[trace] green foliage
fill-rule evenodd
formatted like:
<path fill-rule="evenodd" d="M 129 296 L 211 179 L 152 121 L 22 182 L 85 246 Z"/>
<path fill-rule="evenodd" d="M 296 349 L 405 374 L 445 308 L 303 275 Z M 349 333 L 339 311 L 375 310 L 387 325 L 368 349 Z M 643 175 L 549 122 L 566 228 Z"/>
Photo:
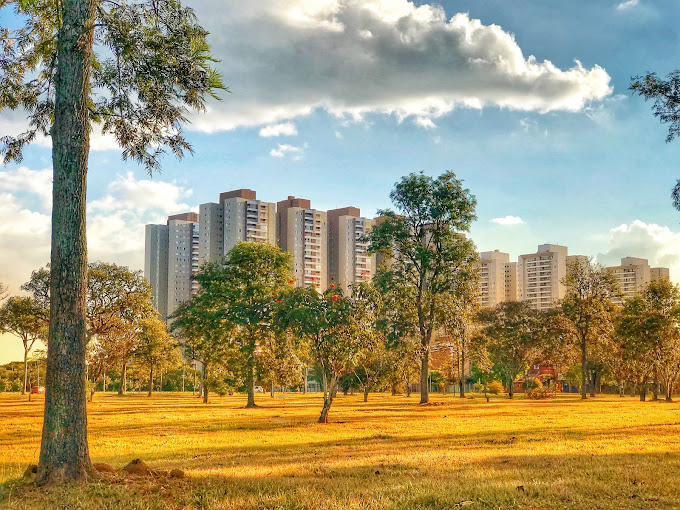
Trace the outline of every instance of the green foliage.
<path fill-rule="evenodd" d="M 389 328 L 394 334 L 402 336 L 414 333 L 419 340 L 422 362 L 426 365 L 432 336 L 441 324 L 443 297 L 457 292 L 461 284 L 472 277 L 477 256 L 474 244 L 461 233 L 469 231 L 471 223 L 476 219 L 475 212 L 476 200 L 453 172 L 446 172 L 435 179 L 422 173 L 404 176 L 389 196 L 398 211 L 386 210 L 377 211 L 381 217 L 368 236 L 371 252 L 381 254 L 387 261 L 377 272 L 376 279 L 390 299 L 396 303 Z M 426 384 L 421 399 L 427 400 Z"/>
<path fill-rule="evenodd" d="M 541 380 L 538 378 L 530 377 L 526 377 L 523 383 L 523 388 L 527 391 L 535 390 L 543 388 L 543 384 Z"/>
<path fill-rule="evenodd" d="M 180 158 L 190 147 L 184 136 L 182 127 L 190 110 L 204 111 L 207 95 L 217 99 L 216 91 L 226 90 L 219 75 L 211 66 L 216 60 L 210 56 L 206 38 L 208 34 L 198 23 L 192 9 L 182 6 L 178 0 L 141 0 L 114 2 L 97 2 L 94 24 L 94 61 L 92 66 L 89 103 L 90 123 L 98 126 L 102 133 L 112 133 L 121 149 L 124 160 L 130 158 L 145 165 L 149 171 L 159 169 L 159 158 L 168 151 Z M 49 136 L 54 118 L 55 90 L 55 77 L 57 66 L 57 33 L 61 25 L 65 8 L 64 3 L 50 0 L 7 0 L 2 3 L 5 9 L 11 8 L 25 24 L 15 30 L 0 28 L 0 111 L 22 109 L 28 113 L 29 127 L 19 135 L 5 135 L 0 138 L 0 152 L 6 161 L 21 161 L 24 148 L 39 135 Z"/>

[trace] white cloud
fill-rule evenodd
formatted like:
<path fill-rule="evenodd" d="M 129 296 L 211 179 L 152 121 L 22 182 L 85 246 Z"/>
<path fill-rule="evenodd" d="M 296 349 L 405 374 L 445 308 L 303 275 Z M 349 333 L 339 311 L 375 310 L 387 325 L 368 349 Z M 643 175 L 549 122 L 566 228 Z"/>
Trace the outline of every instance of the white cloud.
<path fill-rule="evenodd" d="M 45 209 L 51 208 L 52 192 L 52 169 L 34 170 L 22 166 L 12 170 L 0 170 L 0 192 L 8 192 L 12 193 L 19 192 L 27 192 L 37 195 L 43 202 Z"/>
<path fill-rule="evenodd" d="M 625 10 L 630 9 L 637 6 L 639 2 L 639 0 L 627 0 L 623 2 L 622 2 L 617 6 L 617 10 Z"/>
<path fill-rule="evenodd" d="M 415 121 L 416 125 L 425 129 L 432 129 L 436 128 L 436 125 L 430 118 L 426 117 L 416 117 Z"/>
<path fill-rule="evenodd" d="M 279 144 L 276 148 L 271 149 L 270 154 L 272 157 L 283 158 L 288 155 L 292 156 L 294 160 L 300 160 L 305 150 L 301 147 L 294 146 L 287 144 Z"/>
<path fill-rule="evenodd" d="M 343 135 L 340 131 L 336 130 L 335 129 L 334 134 L 337 139 L 342 139 L 343 137 Z"/>
<path fill-rule="evenodd" d="M 512 226 L 526 223 L 520 217 L 516 216 L 508 215 L 508 216 L 496 218 L 492 219 L 491 222 L 504 226 Z"/>
<path fill-rule="evenodd" d="M 134 269 L 142 269 L 144 253 L 144 224 L 164 222 L 168 215 L 193 209 L 184 202 L 191 196 L 192 191 L 174 183 L 145 179 L 136 180 L 130 172 L 116 177 L 108 186 L 105 196 L 88 204 L 88 252 L 90 260 L 102 260 L 126 265 Z M 21 284 L 28 280 L 31 271 L 49 262 L 50 248 L 51 216 L 43 207 L 29 207 L 32 197 L 42 197 L 45 193 L 45 170 L 37 171 L 23 168 L 0 173 L 0 281 L 10 285 L 12 292 L 17 293 Z M 31 175 L 40 185 L 26 184 L 21 190 L 16 183 Z"/>
<path fill-rule="evenodd" d="M 675 280 L 680 276 L 680 233 L 674 232 L 667 226 L 662 226 L 655 224 L 648 224 L 640 220 L 635 220 L 628 225 L 623 224 L 610 230 L 608 243 L 609 251 L 597 254 L 597 260 L 604 265 L 619 265 L 621 258 L 630 256 L 648 259 L 651 267 L 669 267 L 671 271 L 671 278 Z"/>
<path fill-rule="evenodd" d="M 298 135 L 297 127 L 291 122 L 287 122 L 278 124 L 265 126 L 259 132 L 259 136 L 264 137 L 292 136 Z"/>
<path fill-rule="evenodd" d="M 416 5 L 408 0 L 260 0 L 256 2 L 223 2 L 219 0 L 190 0 L 209 32 L 214 54 L 223 60 L 219 65 L 232 93 L 221 102 L 211 102 L 208 113 L 193 118 L 195 128 L 207 132 L 232 129 L 242 126 L 272 125 L 322 109 L 342 119 L 360 120 L 370 113 L 393 114 L 398 121 L 411 117 L 424 126 L 457 107 L 480 108 L 491 105 L 516 110 L 545 112 L 557 110 L 580 111 L 593 100 L 599 100 L 611 93 L 609 74 L 600 67 L 585 68 L 578 61 L 569 69 L 560 69 L 549 61 L 538 62 L 533 56 L 525 56 L 512 34 L 497 25 L 486 25 L 462 12 L 449 18 L 441 6 L 433 4 Z"/>

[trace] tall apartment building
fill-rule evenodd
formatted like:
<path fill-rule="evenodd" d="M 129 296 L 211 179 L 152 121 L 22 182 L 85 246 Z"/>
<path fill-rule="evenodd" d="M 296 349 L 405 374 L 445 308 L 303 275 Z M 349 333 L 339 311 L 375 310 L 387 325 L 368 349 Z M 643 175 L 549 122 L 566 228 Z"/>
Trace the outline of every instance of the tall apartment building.
<path fill-rule="evenodd" d="M 647 259 L 632 257 L 623 257 L 619 266 L 606 267 L 606 269 L 614 273 L 618 283 L 621 297 L 615 296 L 612 301 L 622 304 L 623 301 L 632 297 L 647 286 L 650 282 L 664 278 L 669 279 L 669 268 L 651 268 Z"/>
<path fill-rule="evenodd" d="M 274 203 L 263 202 L 256 199 L 256 192 L 248 188 L 220 193 L 220 203 L 223 207 L 223 233 L 224 237 L 223 244 L 223 254 L 227 253 L 235 246 L 238 241 L 257 242 L 262 242 L 275 245 L 277 237 L 277 226 L 276 207 Z"/>
<path fill-rule="evenodd" d="M 479 283 L 478 304 L 482 307 L 493 307 L 506 300 L 506 267 L 509 263 L 509 254 L 495 250 L 480 253 L 480 259 L 478 263 L 479 271 Z"/>
<path fill-rule="evenodd" d="M 517 264 L 518 286 L 518 297 L 520 301 L 528 301 L 533 309 L 544 310 L 551 308 L 559 299 L 564 297 L 566 290 L 563 280 L 566 276 L 568 251 L 567 247 L 552 244 L 539 245 L 536 253 L 520 255 Z"/>
<path fill-rule="evenodd" d="M 199 250 L 199 265 L 201 266 L 206 263 L 217 260 L 224 255 L 224 206 L 220 203 L 207 203 L 199 205 L 199 229 L 200 233 Z"/>
<path fill-rule="evenodd" d="M 517 262 L 508 262 L 504 264 L 505 302 L 518 301 L 519 297 L 518 292 L 518 279 Z"/>
<path fill-rule="evenodd" d="M 169 228 L 167 224 L 150 224 L 145 226 L 145 253 L 144 274 L 151 286 L 154 305 L 161 316 L 164 320 L 168 315 L 168 274 L 169 242 Z"/>
<path fill-rule="evenodd" d="M 192 277 L 199 269 L 199 248 L 200 238 L 199 215 L 195 213 L 187 213 L 168 217 L 168 231 L 168 260 L 167 317 L 173 314 L 181 303 L 190 299 L 192 295 L 197 289 L 197 283 L 192 281 Z"/>
<path fill-rule="evenodd" d="M 349 290 L 352 285 L 369 281 L 374 275 L 376 266 L 375 255 L 368 254 L 368 243 L 362 239 L 374 227 L 374 221 L 361 216 L 359 208 L 347 207 L 339 209 L 329 210 L 327 214 L 328 228 L 328 281 L 336 284 L 345 291 Z"/>
<path fill-rule="evenodd" d="M 298 286 L 307 287 L 311 286 L 320 291 L 325 290 L 328 284 L 328 234 L 327 213 L 312 209 L 309 200 L 289 196 L 286 200 L 277 203 L 277 218 L 279 237 L 279 246 L 285 251 L 291 253 L 293 258 L 291 270 Z"/>
<path fill-rule="evenodd" d="M 669 272 L 669 268 L 658 267 L 660 268 L 650 268 L 650 277 L 651 281 L 657 281 L 661 279 L 666 279 L 666 280 L 670 279 Z"/>

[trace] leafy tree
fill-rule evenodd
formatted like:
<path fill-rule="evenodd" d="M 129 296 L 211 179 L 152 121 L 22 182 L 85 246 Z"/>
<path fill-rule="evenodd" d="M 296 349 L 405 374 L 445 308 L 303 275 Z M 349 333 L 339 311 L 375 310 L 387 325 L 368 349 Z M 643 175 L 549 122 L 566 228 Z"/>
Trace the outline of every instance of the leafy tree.
<path fill-rule="evenodd" d="M 13 10 L 23 24 L 16 30 L 0 28 L 0 109 L 22 109 L 28 113 L 28 130 L 16 136 L 5 135 L 0 140 L 5 162 L 22 160 L 23 149 L 39 135 L 51 136 L 53 160 L 52 262 L 52 302 L 49 335 L 44 426 L 37 480 L 39 486 L 65 480 L 82 480 L 94 475 L 89 458 L 85 397 L 86 298 L 87 262 L 85 209 L 90 129 L 97 124 L 103 132 L 111 132 L 122 149 L 123 157 L 142 162 L 150 171 L 159 167 L 159 158 L 168 150 L 179 157 L 192 149 L 183 137 L 182 126 L 190 109 L 204 110 L 206 97 L 224 88 L 217 73 L 210 66 L 212 61 L 206 40 L 207 32 L 199 26 L 192 11 L 182 7 L 178 0 L 101 1 L 97 0 L 4 0 L 1 7 Z"/>
<path fill-rule="evenodd" d="M 481 356 L 480 351 L 485 350 L 489 361 L 493 366 L 494 371 L 500 376 L 508 389 L 508 396 L 512 399 L 514 394 L 513 385 L 517 377 L 526 371 L 532 358 L 535 354 L 538 332 L 541 326 L 541 314 L 525 302 L 502 302 L 494 308 L 484 309 L 479 312 L 477 317 L 482 327 L 480 334 L 475 340 L 476 344 L 475 349 L 477 359 Z"/>
<path fill-rule="evenodd" d="M 461 280 L 455 292 L 445 297 L 444 302 L 442 322 L 452 357 L 455 362 L 456 372 L 458 380 L 456 381 L 460 386 L 459 398 L 465 398 L 465 371 L 469 358 L 470 343 L 474 330 L 474 322 L 478 307 L 477 302 L 477 288 L 478 280 L 476 271 L 470 271 L 469 276 Z"/>
<path fill-rule="evenodd" d="M 390 260 L 378 272 L 389 273 L 384 279 L 391 287 L 394 293 L 409 301 L 404 305 L 412 308 L 412 313 L 404 315 L 413 317 L 420 342 L 421 374 L 421 404 L 429 401 L 427 384 L 429 365 L 429 352 L 433 335 L 439 326 L 444 297 L 454 291 L 460 280 L 469 277 L 471 267 L 476 257 L 475 245 L 461 233 L 469 231 L 471 223 L 476 219 L 475 212 L 476 200 L 455 176 L 454 172 L 447 172 L 435 179 L 422 173 L 404 176 L 389 196 L 398 211 L 386 210 L 377 211 L 381 217 L 368 236 L 371 252 L 380 252 Z"/>
<path fill-rule="evenodd" d="M 290 284 L 292 277 L 290 271 L 291 255 L 274 246 L 262 243 L 254 243 L 240 242 L 222 259 L 206 265 L 195 277 L 201 287 L 201 291 L 197 299 L 212 316 L 208 324 L 215 325 L 215 321 L 225 324 L 218 328 L 228 328 L 232 335 L 222 335 L 222 338 L 229 338 L 240 357 L 248 398 L 246 408 L 255 407 L 254 394 L 254 385 L 257 349 L 260 342 L 266 341 L 274 330 L 272 313 L 274 309 L 275 301 Z"/>
<path fill-rule="evenodd" d="M 667 75 L 665 80 L 660 78 L 654 73 L 649 73 L 644 76 L 637 76 L 632 79 L 629 89 L 636 93 L 645 99 L 653 101 L 652 111 L 655 117 L 659 118 L 660 122 L 669 125 L 668 133 L 666 139 L 667 144 L 680 135 L 680 70 L 675 70 Z M 671 195 L 673 206 L 680 211 L 680 180 L 678 180 L 673 189 Z"/>
<path fill-rule="evenodd" d="M 32 298 L 28 297 L 10 297 L 3 305 L 0 309 L 0 332 L 9 333 L 21 339 L 24 350 L 24 372 L 22 394 L 26 394 L 28 382 L 28 361 L 29 355 L 36 341 L 40 340 L 44 341 L 46 337 L 46 330 L 40 314 L 40 309 Z"/>
<path fill-rule="evenodd" d="M 617 281 L 614 274 L 598 265 L 591 260 L 578 258 L 568 262 L 567 274 L 563 281 L 567 288 L 565 297 L 561 302 L 562 320 L 560 324 L 563 332 L 580 350 L 582 371 L 581 390 L 582 399 L 587 399 L 587 386 L 589 367 L 589 360 L 591 367 L 600 361 L 595 357 L 589 357 L 589 349 L 594 349 L 599 340 L 612 337 L 614 330 L 614 317 L 616 309 L 610 297 L 619 292 Z M 594 395 L 594 380 L 590 390 Z"/>
<path fill-rule="evenodd" d="M 178 349 L 171 336 L 167 331 L 165 323 L 158 318 L 155 317 L 142 320 L 139 335 L 139 343 L 134 352 L 135 357 L 143 366 L 147 367 L 149 371 L 148 388 L 148 397 L 152 396 L 154 377 L 154 371 L 157 369 L 168 368 L 179 361 Z"/>
<path fill-rule="evenodd" d="M 209 307 L 211 299 L 200 293 L 181 305 L 173 315 L 171 330 L 179 342 L 187 358 L 201 363 L 202 367 L 201 375 L 202 379 L 201 389 L 204 403 L 208 403 L 210 390 L 214 383 L 215 389 L 224 387 L 225 381 L 234 379 L 232 372 L 224 368 L 239 354 L 235 351 L 232 338 L 234 328 L 221 319 L 220 314 L 214 309 Z"/>
<path fill-rule="evenodd" d="M 258 362 L 259 371 L 263 374 L 263 378 L 269 382 L 271 398 L 274 398 L 275 386 L 290 387 L 303 383 L 304 366 L 299 352 L 299 346 L 290 332 L 280 332 L 274 331 L 259 344 Z"/>

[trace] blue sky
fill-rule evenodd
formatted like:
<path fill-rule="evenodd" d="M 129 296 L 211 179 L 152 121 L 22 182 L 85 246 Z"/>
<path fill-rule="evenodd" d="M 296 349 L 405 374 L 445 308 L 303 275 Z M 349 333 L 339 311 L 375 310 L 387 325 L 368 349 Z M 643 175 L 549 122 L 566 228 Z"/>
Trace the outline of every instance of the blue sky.
<path fill-rule="evenodd" d="M 407 2 L 403 0 L 307 0 L 242 2 L 190 1 L 211 33 L 213 49 L 231 91 L 205 115 L 194 117 L 189 137 L 197 154 L 180 162 L 167 158 L 162 173 L 150 180 L 143 168 L 122 161 L 108 140 L 94 136 L 88 180 L 90 257 L 143 268 L 143 223 L 162 221 L 165 216 L 217 199 L 220 191 L 244 187 L 255 189 L 262 200 L 277 201 L 291 195 L 309 198 L 319 210 L 354 204 L 369 216 L 389 205 L 388 195 L 396 180 L 414 170 L 434 175 L 453 169 L 478 198 L 478 218 L 471 235 L 480 250 L 501 249 L 515 256 L 534 251 L 538 243 L 549 242 L 568 245 L 570 253 L 591 255 L 608 264 L 626 255 L 648 257 L 652 263 L 670 266 L 672 279 L 680 281 L 680 213 L 670 207 L 669 192 L 679 175 L 680 142 L 665 144 L 666 129 L 651 114 L 649 105 L 627 91 L 631 76 L 653 70 L 662 75 L 680 67 L 680 0 L 577 1 L 549 2 L 544 0 Z M 0 276 L 15 292 L 31 271 L 49 258 L 49 140 L 28 149 L 23 163 L 0 168 Z M 20 115 L 0 113 L 0 134 L 21 129 Z"/>

